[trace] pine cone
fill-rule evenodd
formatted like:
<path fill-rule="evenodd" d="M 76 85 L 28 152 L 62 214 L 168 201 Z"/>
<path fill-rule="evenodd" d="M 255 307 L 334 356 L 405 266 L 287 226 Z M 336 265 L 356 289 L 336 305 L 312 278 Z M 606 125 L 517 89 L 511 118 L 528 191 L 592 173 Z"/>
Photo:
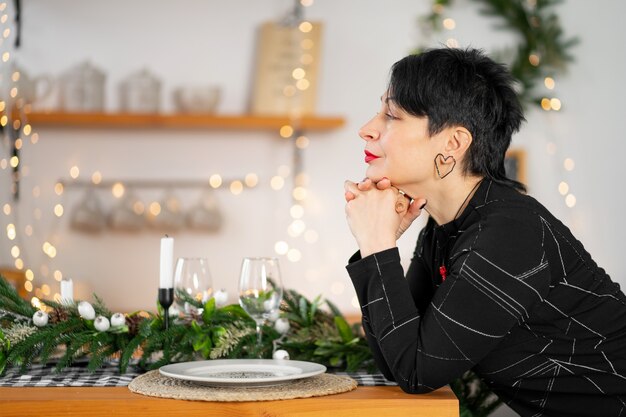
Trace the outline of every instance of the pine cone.
<path fill-rule="evenodd" d="M 65 321 L 69 318 L 69 314 L 68 313 L 65 309 L 56 307 L 49 314 L 49 323 L 54 324 Z"/>
<path fill-rule="evenodd" d="M 139 315 L 133 315 L 131 316 L 126 316 L 126 324 L 128 327 L 129 331 L 129 335 L 134 336 L 138 333 L 140 324 L 145 319 Z"/>

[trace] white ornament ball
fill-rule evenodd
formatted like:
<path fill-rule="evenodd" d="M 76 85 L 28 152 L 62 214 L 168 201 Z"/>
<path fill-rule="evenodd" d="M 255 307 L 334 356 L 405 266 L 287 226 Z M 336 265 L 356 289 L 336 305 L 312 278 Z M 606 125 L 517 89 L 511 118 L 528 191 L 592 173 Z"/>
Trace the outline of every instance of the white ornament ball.
<path fill-rule="evenodd" d="M 280 313 L 280 311 L 278 310 L 274 310 L 269 314 L 268 319 L 273 322 L 274 322 L 279 319 Z"/>
<path fill-rule="evenodd" d="M 81 301 L 78 305 L 78 311 L 80 315 L 83 319 L 89 320 L 93 320 L 95 317 L 95 311 L 93 307 L 89 302 L 85 301 Z"/>
<path fill-rule="evenodd" d="M 34 324 L 38 327 L 42 327 L 47 325 L 48 323 L 49 317 L 47 313 L 41 310 L 37 310 L 33 315 L 32 319 Z"/>
<path fill-rule="evenodd" d="M 282 360 L 289 360 L 290 358 L 288 352 L 284 350 L 280 349 L 278 350 L 276 350 L 273 354 L 273 359 Z"/>
<path fill-rule="evenodd" d="M 221 307 L 226 305 L 228 300 L 228 294 L 226 290 L 224 289 L 220 289 L 214 293 L 214 297 L 215 301 L 217 307 Z"/>
<path fill-rule="evenodd" d="M 111 316 L 110 323 L 112 327 L 120 327 L 124 325 L 125 325 L 126 321 L 125 316 L 121 313 L 116 313 Z"/>
<path fill-rule="evenodd" d="M 289 331 L 290 327 L 289 321 L 285 318 L 281 318 L 277 319 L 274 325 L 275 330 L 281 334 L 285 334 Z"/>
<path fill-rule="evenodd" d="M 95 318 L 94 322 L 94 326 L 99 332 L 103 332 L 107 331 L 110 327 L 110 323 L 108 319 L 103 316 L 99 316 Z"/>

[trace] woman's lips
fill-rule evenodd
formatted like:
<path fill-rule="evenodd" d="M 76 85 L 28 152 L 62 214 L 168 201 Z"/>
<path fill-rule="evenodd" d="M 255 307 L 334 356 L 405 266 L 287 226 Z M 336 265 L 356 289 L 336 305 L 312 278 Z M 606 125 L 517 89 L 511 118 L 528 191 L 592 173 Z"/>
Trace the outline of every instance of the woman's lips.
<path fill-rule="evenodd" d="M 365 163 L 368 163 L 374 160 L 379 158 L 380 157 L 366 150 L 365 151 Z"/>

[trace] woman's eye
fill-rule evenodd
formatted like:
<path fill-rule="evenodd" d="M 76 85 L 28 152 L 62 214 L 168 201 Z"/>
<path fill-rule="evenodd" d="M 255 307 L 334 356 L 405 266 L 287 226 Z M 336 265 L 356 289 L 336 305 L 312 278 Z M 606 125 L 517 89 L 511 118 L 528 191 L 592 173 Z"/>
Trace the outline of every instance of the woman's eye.
<path fill-rule="evenodd" d="M 389 113 L 385 113 L 386 118 L 392 120 L 394 120 L 398 118 Z"/>

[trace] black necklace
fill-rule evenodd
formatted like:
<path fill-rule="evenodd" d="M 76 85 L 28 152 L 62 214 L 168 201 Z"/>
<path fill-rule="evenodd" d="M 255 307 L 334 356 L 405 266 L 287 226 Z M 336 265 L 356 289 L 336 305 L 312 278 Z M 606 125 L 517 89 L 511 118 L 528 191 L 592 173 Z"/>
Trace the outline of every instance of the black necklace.
<path fill-rule="evenodd" d="M 473 194 L 481 183 L 482 183 L 483 179 L 477 182 L 467 195 L 460 206 L 455 215 L 453 221 L 458 218 L 468 200 Z M 442 279 L 442 283 L 446 280 L 447 276 L 447 269 L 444 262 L 444 259 L 442 259 L 441 264 L 439 268 L 439 273 Z"/>
<path fill-rule="evenodd" d="M 454 220 L 456 220 L 459 216 L 466 203 L 470 197 L 482 182 L 483 180 L 482 178 L 481 180 L 477 182 L 467 195 L 460 206 L 455 215 L 453 219 Z"/>

